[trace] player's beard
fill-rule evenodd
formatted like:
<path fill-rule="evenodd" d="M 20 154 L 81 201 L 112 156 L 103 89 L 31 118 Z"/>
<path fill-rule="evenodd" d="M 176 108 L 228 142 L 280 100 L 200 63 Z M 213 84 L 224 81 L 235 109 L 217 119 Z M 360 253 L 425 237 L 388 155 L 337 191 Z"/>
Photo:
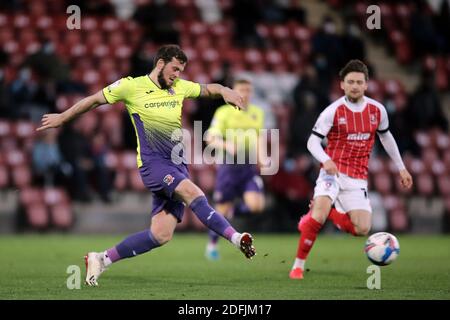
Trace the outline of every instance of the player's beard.
<path fill-rule="evenodd" d="M 160 72 L 158 74 L 158 81 L 161 87 L 161 89 L 169 89 L 170 87 L 167 83 L 165 79 L 164 80 L 163 72 L 165 68 L 165 65 Z"/>
<path fill-rule="evenodd" d="M 352 103 L 357 103 L 361 100 L 363 95 L 353 96 L 347 95 L 348 102 L 349 100 Z"/>

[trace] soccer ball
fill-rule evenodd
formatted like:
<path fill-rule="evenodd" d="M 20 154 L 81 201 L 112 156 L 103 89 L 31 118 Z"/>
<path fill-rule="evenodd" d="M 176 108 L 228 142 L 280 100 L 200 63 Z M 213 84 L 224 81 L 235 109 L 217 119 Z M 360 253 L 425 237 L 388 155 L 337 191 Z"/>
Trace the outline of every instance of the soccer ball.
<path fill-rule="evenodd" d="M 400 250 L 399 242 L 395 236 L 389 233 L 385 232 L 379 232 L 370 236 L 367 240 L 365 244 L 365 252 L 369 260 L 373 263 L 380 266 L 384 266 L 390 264 L 398 257 Z"/>

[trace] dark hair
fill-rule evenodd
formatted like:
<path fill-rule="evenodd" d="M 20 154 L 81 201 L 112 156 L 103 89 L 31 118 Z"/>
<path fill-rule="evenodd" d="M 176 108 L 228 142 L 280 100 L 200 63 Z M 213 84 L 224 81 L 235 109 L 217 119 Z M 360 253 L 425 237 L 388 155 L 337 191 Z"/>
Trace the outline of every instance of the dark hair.
<path fill-rule="evenodd" d="M 344 68 L 340 70 L 339 75 L 340 79 L 343 81 L 347 74 L 351 72 L 356 72 L 363 73 L 365 77 L 365 80 L 368 81 L 369 77 L 369 73 L 368 68 L 362 61 L 358 60 L 354 59 L 356 60 L 351 60 L 346 64 Z"/>
<path fill-rule="evenodd" d="M 250 84 L 251 86 L 252 82 L 250 79 L 249 79 L 241 77 L 242 78 L 238 78 L 234 79 L 233 84 L 233 86 L 241 84 Z"/>
<path fill-rule="evenodd" d="M 161 47 L 158 50 L 154 59 L 154 65 L 155 67 L 159 59 L 163 60 L 165 64 L 171 62 L 173 58 L 175 58 L 181 62 L 183 64 L 187 63 L 188 60 L 186 55 L 181 49 L 178 45 L 165 45 Z"/>

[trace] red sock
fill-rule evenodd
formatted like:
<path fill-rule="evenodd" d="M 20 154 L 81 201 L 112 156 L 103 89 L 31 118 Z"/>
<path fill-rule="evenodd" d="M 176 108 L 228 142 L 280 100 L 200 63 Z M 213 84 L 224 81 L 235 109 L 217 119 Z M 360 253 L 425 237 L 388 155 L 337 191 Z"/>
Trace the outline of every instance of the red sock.
<path fill-rule="evenodd" d="M 297 254 L 297 258 L 304 260 L 306 259 L 316 239 L 318 233 L 321 229 L 322 225 L 310 216 L 305 217 L 306 221 L 302 225 L 301 230 L 301 234 L 299 242 Z"/>
<path fill-rule="evenodd" d="M 353 224 L 348 214 L 346 213 L 342 213 L 338 212 L 335 208 L 331 208 L 328 218 L 328 219 L 332 221 L 335 226 L 342 231 L 356 235 L 356 232 Z"/>

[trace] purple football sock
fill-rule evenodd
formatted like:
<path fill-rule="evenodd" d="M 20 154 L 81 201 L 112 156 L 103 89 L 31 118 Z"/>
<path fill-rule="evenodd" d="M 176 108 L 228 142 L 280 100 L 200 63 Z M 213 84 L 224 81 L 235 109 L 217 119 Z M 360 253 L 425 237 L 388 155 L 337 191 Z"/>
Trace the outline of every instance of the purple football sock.
<path fill-rule="evenodd" d="M 215 244 L 217 243 L 220 237 L 216 232 L 210 229 L 208 230 L 208 234 L 210 241 L 210 243 Z"/>
<path fill-rule="evenodd" d="M 230 241 L 232 236 L 236 231 L 222 215 L 218 213 L 209 205 L 207 200 L 205 196 L 199 196 L 189 206 L 203 224 L 213 231 L 222 236 Z"/>
<path fill-rule="evenodd" d="M 236 206 L 234 211 L 236 215 L 236 216 L 243 215 L 250 213 L 250 210 L 246 204 L 245 201 L 240 201 Z"/>
<path fill-rule="evenodd" d="M 145 230 L 129 236 L 120 243 L 114 247 L 107 250 L 107 254 L 111 261 L 115 262 L 121 259 L 133 257 L 138 255 L 149 251 L 161 245 L 158 243 L 152 234 L 150 230 Z"/>

